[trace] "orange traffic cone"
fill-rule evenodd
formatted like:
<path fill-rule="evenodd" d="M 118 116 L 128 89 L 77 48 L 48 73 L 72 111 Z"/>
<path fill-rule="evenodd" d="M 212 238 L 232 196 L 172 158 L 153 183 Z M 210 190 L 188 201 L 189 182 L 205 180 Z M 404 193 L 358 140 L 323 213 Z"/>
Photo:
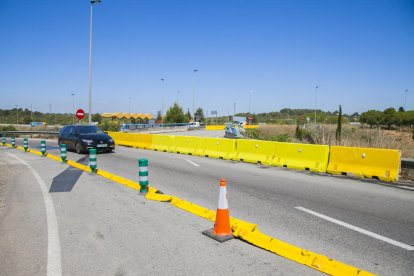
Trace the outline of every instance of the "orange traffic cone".
<path fill-rule="evenodd" d="M 203 234 L 208 236 L 220 242 L 224 242 L 233 238 L 233 236 L 230 225 L 230 219 L 228 205 L 226 187 L 226 180 L 221 178 L 220 183 L 220 189 L 218 206 L 216 214 L 216 220 L 213 228 L 202 232 Z"/>

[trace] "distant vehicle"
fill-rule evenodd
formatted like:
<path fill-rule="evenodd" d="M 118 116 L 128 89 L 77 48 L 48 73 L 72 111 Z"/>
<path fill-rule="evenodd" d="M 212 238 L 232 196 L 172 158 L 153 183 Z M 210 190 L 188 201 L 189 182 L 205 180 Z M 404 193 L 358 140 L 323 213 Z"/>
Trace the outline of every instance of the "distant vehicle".
<path fill-rule="evenodd" d="M 59 133 L 58 140 L 59 145 L 65 143 L 68 150 L 75 150 L 78 154 L 82 153 L 91 148 L 95 148 L 99 151 L 103 151 L 110 152 L 115 149 L 115 144 L 113 138 L 111 137 L 96 126 L 92 125 L 69 125 L 62 128 Z"/>
<path fill-rule="evenodd" d="M 199 128 L 200 127 L 200 123 L 198 122 L 190 122 L 188 126 L 188 127 L 192 129 L 195 128 Z"/>

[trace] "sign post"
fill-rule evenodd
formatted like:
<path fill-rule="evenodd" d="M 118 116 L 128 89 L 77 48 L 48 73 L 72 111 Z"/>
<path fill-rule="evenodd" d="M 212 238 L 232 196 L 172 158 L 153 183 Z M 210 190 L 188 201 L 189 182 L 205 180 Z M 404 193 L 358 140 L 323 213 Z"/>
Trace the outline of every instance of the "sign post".
<path fill-rule="evenodd" d="M 85 117 L 85 113 L 83 109 L 78 109 L 76 112 L 76 116 L 79 120 L 79 122 Z"/>

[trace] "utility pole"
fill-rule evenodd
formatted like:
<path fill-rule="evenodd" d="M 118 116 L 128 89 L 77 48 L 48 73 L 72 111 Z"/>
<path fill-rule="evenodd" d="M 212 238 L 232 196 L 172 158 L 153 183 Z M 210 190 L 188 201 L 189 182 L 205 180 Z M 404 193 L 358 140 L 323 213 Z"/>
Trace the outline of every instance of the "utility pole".
<path fill-rule="evenodd" d="M 316 116 L 317 102 L 317 91 L 319 87 L 317 85 L 315 88 L 315 112 L 314 110 L 315 114 L 314 122 L 316 125 Z"/>
<path fill-rule="evenodd" d="M 408 89 L 406 89 L 405 92 L 405 101 L 404 108 L 406 112 L 407 110 L 406 101 Z"/>
<path fill-rule="evenodd" d="M 193 72 L 193 101 L 192 105 L 193 103 L 192 110 L 193 108 L 192 112 L 193 121 L 195 121 L 195 94 L 196 87 L 195 82 L 195 73 L 199 72 L 198 71 L 198 69 L 194 69 Z"/>

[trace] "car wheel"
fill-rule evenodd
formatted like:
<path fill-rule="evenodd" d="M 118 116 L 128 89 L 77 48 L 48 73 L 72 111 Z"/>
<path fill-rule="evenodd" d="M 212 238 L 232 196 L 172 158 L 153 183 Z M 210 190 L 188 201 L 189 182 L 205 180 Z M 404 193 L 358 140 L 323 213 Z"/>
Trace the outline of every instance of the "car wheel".
<path fill-rule="evenodd" d="M 107 153 L 110 153 L 114 150 L 111 149 L 107 149 Z"/>
<path fill-rule="evenodd" d="M 82 147 L 80 143 L 76 143 L 75 148 L 77 154 L 81 154 L 82 152 Z"/>

